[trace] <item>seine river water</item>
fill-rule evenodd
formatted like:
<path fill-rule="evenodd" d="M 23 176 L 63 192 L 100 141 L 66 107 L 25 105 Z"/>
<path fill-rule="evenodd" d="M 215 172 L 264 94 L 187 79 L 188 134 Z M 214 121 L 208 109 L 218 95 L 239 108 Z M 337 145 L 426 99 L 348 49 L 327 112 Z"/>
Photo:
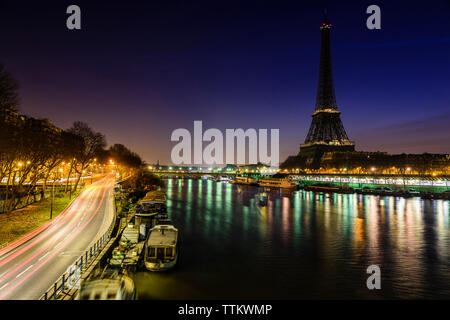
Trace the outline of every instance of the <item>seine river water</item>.
<path fill-rule="evenodd" d="M 175 270 L 163 273 L 139 272 L 133 276 L 140 299 L 377 299 L 418 298 L 450 298 L 450 201 L 411 199 L 351 194 L 321 194 L 300 190 L 287 195 L 277 191 L 268 191 L 268 206 L 260 207 L 254 197 L 263 190 L 257 187 L 236 185 L 206 180 L 188 180 L 168 179 L 166 183 L 169 216 L 180 231 L 180 257 L 178 266 Z M 367 277 L 366 268 L 371 265 L 378 265 L 381 270 L 381 290 L 368 290 L 366 284 Z"/>

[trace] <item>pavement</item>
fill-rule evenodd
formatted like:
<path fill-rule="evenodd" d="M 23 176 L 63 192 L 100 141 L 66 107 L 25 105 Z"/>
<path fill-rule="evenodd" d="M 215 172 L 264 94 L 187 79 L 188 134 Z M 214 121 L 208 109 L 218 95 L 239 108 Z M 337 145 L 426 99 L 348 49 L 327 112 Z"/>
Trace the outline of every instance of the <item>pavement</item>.
<path fill-rule="evenodd" d="M 9 246 L 0 250 L 0 300 L 30 300 L 39 299 L 50 286 L 92 245 L 106 232 L 114 218 L 114 198 L 113 189 L 115 181 L 114 176 L 110 175 L 85 188 L 79 196 L 59 215 L 48 224 L 37 232 L 26 235 Z"/>

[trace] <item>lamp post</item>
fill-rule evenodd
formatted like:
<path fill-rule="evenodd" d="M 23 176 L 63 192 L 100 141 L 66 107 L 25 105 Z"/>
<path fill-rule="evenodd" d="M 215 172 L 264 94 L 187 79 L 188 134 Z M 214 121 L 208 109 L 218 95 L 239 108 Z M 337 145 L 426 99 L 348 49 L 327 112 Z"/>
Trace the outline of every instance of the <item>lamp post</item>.
<path fill-rule="evenodd" d="M 403 181 L 404 189 L 406 189 L 406 173 L 411 171 L 411 168 L 409 167 L 407 167 L 405 171 L 405 173 L 403 177 Z"/>
<path fill-rule="evenodd" d="M 22 178 L 22 174 L 21 173 L 23 172 L 21 172 L 23 164 L 24 163 L 20 162 L 18 164 L 19 178 L 19 183 L 21 178 Z"/>
<path fill-rule="evenodd" d="M 434 186 L 434 179 L 436 176 L 437 175 L 436 172 L 432 172 L 431 185 L 433 188 Z"/>
<path fill-rule="evenodd" d="M 51 202 L 50 219 L 51 221 L 53 212 L 54 196 L 54 190 L 56 175 L 54 172 L 53 176 L 52 185 Z"/>
<path fill-rule="evenodd" d="M 373 175 L 372 180 L 373 184 L 375 184 L 375 174 L 376 168 L 375 167 L 371 167 L 371 171 Z"/>
<path fill-rule="evenodd" d="M 60 184 L 62 181 L 62 174 L 63 170 L 61 167 L 57 172 L 53 174 L 52 189 L 51 202 L 50 219 L 51 221 L 53 214 L 54 198 L 54 194 L 55 182 L 58 178 L 57 173 L 58 175 L 58 171 L 59 171 L 61 175 L 60 178 Z M 61 188 L 60 189 L 61 191 Z"/>

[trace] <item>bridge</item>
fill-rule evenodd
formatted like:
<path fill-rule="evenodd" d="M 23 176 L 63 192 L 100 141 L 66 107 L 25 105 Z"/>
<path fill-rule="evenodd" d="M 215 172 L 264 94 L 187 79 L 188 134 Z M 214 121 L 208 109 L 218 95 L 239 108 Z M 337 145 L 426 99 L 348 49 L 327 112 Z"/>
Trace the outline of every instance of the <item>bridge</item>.
<path fill-rule="evenodd" d="M 302 185 L 318 183 L 327 183 L 337 185 L 347 185 L 358 188 L 369 185 L 379 185 L 390 186 L 396 188 L 401 188 L 414 187 L 420 189 L 434 189 L 440 191 L 447 190 L 450 186 L 450 176 L 446 175 L 418 175 L 414 174 L 402 175 L 374 174 L 326 173 L 290 173 L 278 172 L 275 177 L 281 178 L 283 177 L 298 181 Z M 200 178 L 205 175 L 215 177 L 226 176 L 232 178 L 239 176 L 247 176 L 255 178 L 264 178 L 273 177 L 274 174 L 256 172 L 252 172 L 221 171 L 217 169 L 207 170 L 202 171 L 171 169 L 173 170 L 148 170 L 153 174 L 161 177 L 170 178 Z"/>

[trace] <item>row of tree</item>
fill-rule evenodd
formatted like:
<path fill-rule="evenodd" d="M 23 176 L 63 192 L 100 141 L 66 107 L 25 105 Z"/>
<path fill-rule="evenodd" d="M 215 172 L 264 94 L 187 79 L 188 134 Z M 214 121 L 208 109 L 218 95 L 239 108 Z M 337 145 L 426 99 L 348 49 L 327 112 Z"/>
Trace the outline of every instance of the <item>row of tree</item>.
<path fill-rule="evenodd" d="M 318 173 L 341 173 L 364 174 L 408 175 L 410 174 L 419 175 L 441 176 L 450 174 L 450 156 L 445 154 L 430 154 L 426 153 L 420 154 L 390 154 L 383 152 L 330 152 L 325 154 L 321 157 L 319 167 L 310 167 L 307 157 L 295 156 L 289 157 L 280 167 L 288 172 L 305 171 L 312 171 Z"/>
<path fill-rule="evenodd" d="M 350 173 L 363 174 L 369 173 L 374 174 L 399 175 L 407 175 L 411 174 L 420 175 L 448 175 L 450 172 L 450 156 L 443 154 L 431 154 L 427 153 L 419 154 L 389 154 L 382 152 L 334 152 L 336 153 L 325 154 L 322 158 L 321 166 L 323 170 L 330 171 L 346 171 Z"/>
<path fill-rule="evenodd" d="M 123 145 L 117 144 L 106 149 L 107 143 L 104 135 L 95 131 L 85 123 L 76 120 L 68 130 L 63 130 L 53 125 L 48 119 L 37 119 L 19 114 L 17 107 L 19 103 L 18 84 L 0 63 L 0 199 L 4 200 L 3 212 L 8 212 L 16 208 L 23 198 L 32 196 L 37 190 L 37 186 L 42 186 L 43 195 L 48 181 L 60 180 L 65 182 L 65 191 L 70 191 L 77 188 L 83 175 L 91 175 L 105 166 L 114 164 L 114 169 L 118 166 L 134 169 L 140 168 L 143 163 L 139 155 L 129 150 Z M 71 179 L 75 178 L 73 183 L 69 183 Z"/>

